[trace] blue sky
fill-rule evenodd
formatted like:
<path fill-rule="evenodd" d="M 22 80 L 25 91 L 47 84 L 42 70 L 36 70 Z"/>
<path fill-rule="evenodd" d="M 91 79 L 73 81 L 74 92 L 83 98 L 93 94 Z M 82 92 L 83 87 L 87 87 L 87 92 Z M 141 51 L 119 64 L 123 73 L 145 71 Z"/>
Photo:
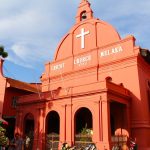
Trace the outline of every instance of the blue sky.
<path fill-rule="evenodd" d="M 49 61 L 53 60 L 53 56 L 58 44 L 61 39 L 68 31 L 72 27 L 75 22 L 75 18 L 77 10 L 80 0 L 38 0 L 0 0 L 0 44 L 5 46 L 5 50 L 9 53 L 9 57 L 5 60 L 4 69 L 4 74 L 9 77 L 24 81 L 31 82 L 39 82 L 39 79 L 44 69 L 44 64 Z M 122 38 L 130 34 L 134 35 L 137 38 L 136 43 L 142 47 L 150 49 L 150 7 L 150 0 L 121 0 L 123 1 L 115 0 L 89 0 L 94 13 L 95 17 L 105 21 L 113 25 L 120 34 Z"/>

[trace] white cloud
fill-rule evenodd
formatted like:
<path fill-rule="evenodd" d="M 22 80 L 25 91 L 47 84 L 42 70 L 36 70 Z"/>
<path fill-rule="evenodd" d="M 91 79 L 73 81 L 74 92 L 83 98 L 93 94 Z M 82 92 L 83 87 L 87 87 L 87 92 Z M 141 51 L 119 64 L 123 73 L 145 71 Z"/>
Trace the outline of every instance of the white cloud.
<path fill-rule="evenodd" d="M 16 55 L 22 57 L 20 58 L 24 59 L 26 58 L 21 56 L 27 56 L 28 54 L 28 50 L 25 46 L 25 45 L 22 44 L 24 43 L 20 43 L 13 45 L 12 48 L 11 48 Z"/>
<path fill-rule="evenodd" d="M 60 39 L 60 37 L 59 33 L 62 32 L 62 26 L 66 27 L 66 22 L 64 21 L 64 17 L 61 17 L 62 13 L 58 13 L 61 11 L 53 10 L 57 8 L 52 5 L 57 5 L 58 1 L 54 3 L 48 1 L 45 3 L 38 1 L 32 0 L 33 5 L 31 5 L 26 8 L 23 6 L 23 10 L 19 11 L 15 10 L 15 13 L 13 13 L 9 10 L 13 10 L 13 6 L 17 7 L 16 6 L 12 4 L 12 7 L 10 4 L 11 3 L 9 0 L 9 6 L 12 8 L 9 8 L 6 4 L 8 1 L 1 3 L 6 8 L 7 12 L 4 16 L 0 16 L 0 40 L 7 44 L 5 44 L 7 50 L 9 50 L 9 60 L 24 66 L 36 65 L 36 62 L 40 62 L 42 63 L 47 60 L 52 59 L 53 54 L 55 50 Z M 20 10 L 20 7 L 25 3 L 19 3 L 18 9 Z M 17 0 L 14 1 L 17 3 Z M 61 25 L 60 27 L 60 23 L 61 21 Z M 21 63 L 18 62 L 21 61 Z"/>

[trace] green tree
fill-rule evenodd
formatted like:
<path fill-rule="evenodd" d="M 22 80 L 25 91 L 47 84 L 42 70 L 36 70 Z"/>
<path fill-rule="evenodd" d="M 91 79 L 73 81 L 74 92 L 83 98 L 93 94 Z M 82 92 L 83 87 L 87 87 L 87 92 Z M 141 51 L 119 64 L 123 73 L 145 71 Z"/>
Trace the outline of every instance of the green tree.
<path fill-rule="evenodd" d="M 8 146 L 9 143 L 8 139 L 5 135 L 6 130 L 2 127 L 0 125 L 0 146 L 6 146 L 4 147 Z"/>
<path fill-rule="evenodd" d="M 3 46 L 0 46 L 0 55 L 2 58 L 6 58 L 8 55 L 9 54 L 5 51 Z"/>

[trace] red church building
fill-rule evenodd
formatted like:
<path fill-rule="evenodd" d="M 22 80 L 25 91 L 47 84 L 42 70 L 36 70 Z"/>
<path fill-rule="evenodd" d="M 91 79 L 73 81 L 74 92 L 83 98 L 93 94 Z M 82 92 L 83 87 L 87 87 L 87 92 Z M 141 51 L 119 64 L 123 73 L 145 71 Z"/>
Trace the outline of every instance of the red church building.
<path fill-rule="evenodd" d="M 70 145 L 83 146 L 90 143 L 94 143 L 99 150 L 110 150 L 116 144 L 120 145 L 125 142 L 130 138 L 136 139 L 136 142 L 139 150 L 146 150 L 150 149 L 150 63 L 150 54 L 149 50 L 143 49 L 136 45 L 134 36 L 130 35 L 122 39 L 116 30 L 109 24 L 94 17 L 90 4 L 87 0 L 82 0 L 79 5 L 76 17 L 76 21 L 74 25 L 61 41 L 56 50 L 54 60 L 45 64 L 45 70 L 41 77 L 41 92 L 37 93 L 20 96 L 17 101 L 16 124 L 15 132 L 19 132 L 23 135 L 30 135 L 33 140 L 33 150 L 47 150 L 50 148 L 55 149 L 59 149 L 62 143 L 66 142 Z"/>

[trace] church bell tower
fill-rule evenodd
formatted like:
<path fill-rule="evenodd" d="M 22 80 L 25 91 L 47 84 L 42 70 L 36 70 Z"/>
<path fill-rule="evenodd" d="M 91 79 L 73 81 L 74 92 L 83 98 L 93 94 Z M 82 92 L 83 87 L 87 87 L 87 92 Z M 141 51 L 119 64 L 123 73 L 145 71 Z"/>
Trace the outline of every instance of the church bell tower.
<path fill-rule="evenodd" d="M 93 18 L 93 12 L 90 6 L 91 5 L 87 0 L 83 0 L 79 3 L 81 4 L 79 5 L 76 17 L 76 23 L 80 23 L 82 21 Z"/>

